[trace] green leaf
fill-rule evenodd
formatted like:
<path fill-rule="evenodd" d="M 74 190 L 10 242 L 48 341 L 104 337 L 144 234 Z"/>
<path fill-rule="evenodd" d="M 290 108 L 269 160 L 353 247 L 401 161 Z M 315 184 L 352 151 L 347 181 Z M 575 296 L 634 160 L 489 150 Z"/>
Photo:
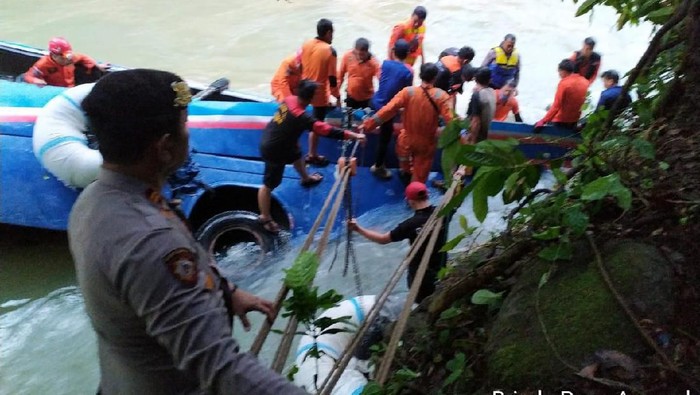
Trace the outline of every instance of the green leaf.
<path fill-rule="evenodd" d="M 550 240 L 559 238 L 560 234 L 560 227 L 558 226 L 554 226 L 546 229 L 545 231 L 538 233 L 533 234 L 532 237 L 539 240 Z"/>
<path fill-rule="evenodd" d="M 469 230 L 467 217 L 463 215 L 460 215 L 459 218 L 459 223 L 461 228 L 466 232 Z"/>
<path fill-rule="evenodd" d="M 538 288 L 542 288 L 548 282 L 550 274 L 549 270 L 548 272 L 545 272 L 541 277 L 538 286 Z"/>
<path fill-rule="evenodd" d="M 571 245 L 567 242 L 558 242 L 560 243 L 553 244 L 546 247 L 538 253 L 538 257 L 539 257 L 547 261 L 553 262 L 557 260 L 567 260 L 571 259 L 572 254 L 572 250 Z"/>
<path fill-rule="evenodd" d="M 598 4 L 601 0 L 586 0 L 577 10 L 575 16 L 577 17 L 585 14 L 592 10 L 594 6 Z"/>
<path fill-rule="evenodd" d="M 631 192 L 621 182 L 618 173 L 614 173 L 607 176 L 598 178 L 595 180 L 585 185 L 582 190 L 581 199 L 587 201 L 591 201 L 600 200 L 609 195 L 615 197 L 619 206 L 625 210 L 629 209 L 631 205 Z"/>
<path fill-rule="evenodd" d="M 552 173 L 555 178 L 560 185 L 565 185 L 568 180 L 566 174 L 558 168 L 552 168 Z"/>
<path fill-rule="evenodd" d="M 632 142 L 635 149 L 639 152 L 640 156 L 646 159 L 655 159 L 655 149 L 653 145 L 649 141 L 639 138 L 635 138 Z"/>
<path fill-rule="evenodd" d="M 446 243 L 445 244 L 440 250 L 440 252 L 447 252 L 451 251 L 454 247 L 458 245 L 460 241 L 461 241 L 466 237 L 466 233 L 463 233 L 458 235 Z"/>
<path fill-rule="evenodd" d="M 658 165 L 660 169 L 665 171 L 669 169 L 670 165 L 667 162 L 661 161 Z"/>
<path fill-rule="evenodd" d="M 440 216 L 444 216 L 450 213 L 462 204 L 464 200 L 474 188 L 474 184 L 473 181 L 464 188 L 456 195 L 443 207 L 439 213 Z"/>
<path fill-rule="evenodd" d="M 647 14 L 647 19 L 657 24 L 661 24 L 665 23 L 675 10 L 675 7 L 667 6 L 660 6 L 660 8 Z"/>
<path fill-rule="evenodd" d="M 365 386 L 362 391 L 361 395 L 381 395 L 385 393 L 382 387 L 377 382 L 373 381 L 369 381 Z"/>
<path fill-rule="evenodd" d="M 562 220 L 562 224 L 570 229 L 573 235 L 578 236 L 582 235 L 588 226 L 589 222 L 589 215 L 582 211 L 582 204 L 576 204 L 576 205 L 565 207 Z"/>
<path fill-rule="evenodd" d="M 451 384 L 461 377 L 463 372 L 466 365 L 466 358 L 464 353 L 457 353 L 454 358 L 447 362 L 445 366 L 451 373 L 445 380 L 443 384 L 443 387 Z"/>
<path fill-rule="evenodd" d="M 501 302 L 503 293 L 504 292 L 496 293 L 486 289 L 482 289 L 477 291 L 473 294 L 471 299 L 471 303 L 477 305 L 488 305 L 490 306 Z"/>
<path fill-rule="evenodd" d="M 460 316 L 463 313 L 461 309 L 456 307 L 450 307 L 442 312 L 440 315 L 440 319 L 443 320 L 449 320 L 456 317 Z"/>
<path fill-rule="evenodd" d="M 315 253 L 309 251 L 305 251 L 298 256 L 293 265 L 289 269 L 285 270 L 286 273 L 284 281 L 286 286 L 291 289 L 308 287 L 313 283 L 319 264 L 319 260 Z"/>
<path fill-rule="evenodd" d="M 474 190 L 472 195 L 473 197 L 473 211 L 477 219 L 482 223 L 486 217 L 488 213 L 488 197 L 484 188 L 477 185 Z"/>

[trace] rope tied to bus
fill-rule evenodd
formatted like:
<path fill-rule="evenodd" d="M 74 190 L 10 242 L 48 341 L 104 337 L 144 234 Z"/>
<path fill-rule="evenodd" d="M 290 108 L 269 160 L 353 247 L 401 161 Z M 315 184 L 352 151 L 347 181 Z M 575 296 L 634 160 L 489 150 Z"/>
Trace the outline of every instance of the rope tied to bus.
<path fill-rule="evenodd" d="M 464 166 L 460 166 L 453 177 L 453 181 L 436 208 L 426 222 L 415 241 L 411 246 L 407 255 L 391 276 L 387 284 L 381 293 L 376 299 L 375 303 L 356 332 L 351 342 L 338 359 L 320 387 L 318 394 L 323 395 L 330 395 L 366 332 L 377 317 L 383 306 L 410 263 L 426 241 L 429 239 L 428 244 L 424 251 L 418 268 L 400 316 L 394 327 L 388 347 L 381 362 L 377 376 L 377 381 L 381 386 L 385 383 L 401 336 L 404 330 L 414 302 L 426 272 L 432 251 L 444 222 L 439 217 L 439 213 L 458 191 L 462 184 L 461 177 L 465 170 Z"/>
<path fill-rule="evenodd" d="M 297 258 L 309 250 L 323 219 L 327 215 L 323 231 L 318 241 L 315 251 L 316 256 L 320 258 L 327 247 L 329 237 L 343 200 L 345 196 L 345 191 L 349 183 L 351 172 L 351 164 L 349 160 L 342 166 L 338 166 L 339 174 L 334 183 L 299 252 Z M 258 355 L 271 330 L 273 325 L 281 310 L 283 303 L 291 290 L 284 283 L 278 293 L 274 303 L 273 319 L 264 322 L 250 349 L 251 354 Z M 281 372 L 288 355 L 296 330 L 298 322 L 295 317 L 291 316 L 288 321 L 271 367 L 274 371 Z M 355 141 L 351 153 L 351 159 L 355 155 L 359 142 Z"/>

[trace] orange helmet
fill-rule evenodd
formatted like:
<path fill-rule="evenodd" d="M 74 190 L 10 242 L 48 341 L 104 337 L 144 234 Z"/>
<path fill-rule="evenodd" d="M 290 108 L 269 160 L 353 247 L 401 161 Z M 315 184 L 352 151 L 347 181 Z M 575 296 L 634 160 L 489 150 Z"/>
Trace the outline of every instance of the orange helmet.
<path fill-rule="evenodd" d="M 72 53 L 72 47 L 68 41 L 61 37 L 53 37 L 49 42 L 48 48 L 50 53 L 59 55 L 63 55 L 67 56 Z"/>

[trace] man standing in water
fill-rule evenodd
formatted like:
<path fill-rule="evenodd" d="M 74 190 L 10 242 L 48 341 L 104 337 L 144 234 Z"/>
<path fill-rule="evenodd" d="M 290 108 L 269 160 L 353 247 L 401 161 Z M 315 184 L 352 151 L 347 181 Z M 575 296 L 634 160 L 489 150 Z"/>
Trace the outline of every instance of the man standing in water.
<path fill-rule="evenodd" d="M 596 44 L 595 40 L 591 37 L 584 38 L 582 49 L 579 51 L 575 51 L 569 59 L 574 63 L 574 73 L 577 73 L 581 75 L 589 81 L 589 85 L 595 82 L 601 63 L 601 55 L 593 50 Z"/>
<path fill-rule="evenodd" d="M 393 52 L 395 44 L 399 39 L 405 40 L 409 45 L 409 53 L 405 60 L 406 63 L 413 66 L 417 58 L 421 56 L 421 65 L 425 63 L 423 52 L 423 41 L 425 37 L 426 28 L 424 23 L 427 16 L 427 10 L 423 6 L 419 6 L 414 9 L 410 19 L 405 22 L 397 24 L 392 31 L 388 46 L 388 59 L 392 60 L 396 59 Z"/>
<path fill-rule="evenodd" d="M 424 183 L 418 182 L 412 182 L 406 187 L 405 194 L 407 203 L 414 212 L 413 216 L 403 221 L 391 231 L 382 233 L 365 228 L 359 225 L 356 219 L 351 219 L 348 224 L 350 230 L 357 232 L 369 240 L 381 244 L 401 241 L 407 239 L 413 245 L 423 227 L 436 207 L 430 204 L 428 191 Z M 446 264 L 446 253 L 439 251 L 446 242 L 446 227 L 443 225 L 431 255 L 427 271 L 420 286 L 416 300 L 417 304 L 434 292 L 438 273 Z M 409 264 L 407 282 L 410 288 L 425 251 L 427 240 Z"/>
<path fill-rule="evenodd" d="M 501 89 L 509 80 L 513 80 L 516 86 L 518 85 L 521 68 L 521 58 L 519 52 L 515 47 L 516 37 L 512 34 L 507 34 L 499 46 L 495 47 L 490 50 L 482 63 L 481 67 L 488 67 L 491 71 L 491 81 L 490 86 L 495 89 Z"/>
<path fill-rule="evenodd" d="M 490 125 L 495 113 L 496 107 L 496 94 L 493 88 L 489 87 L 491 76 L 491 71 L 485 67 L 477 69 L 474 77 L 476 85 L 472 94 L 467 111 L 467 116 L 470 121 L 470 133 L 462 132 L 462 142 L 466 144 L 474 144 L 487 139 Z"/>
<path fill-rule="evenodd" d="M 187 108 L 191 95 L 187 84 L 174 74 L 155 70 L 134 69 L 109 74 L 98 82 L 82 103 L 104 159 L 98 178 L 81 193 L 70 215 L 68 231 L 70 247 L 88 315 L 97 334 L 101 377 L 98 391 L 102 394 L 233 394 L 306 394 L 302 390 L 262 365 L 253 355 L 240 352 L 238 343 L 232 337 L 232 319 L 238 315 L 247 331 L 250 325 L 245 313 L 258 310 L 271 318 L 273 307 L 272 303 L 239 289 L 220 275 L 208 253 L 196 242 L 186 224 L 160 194 L 168 176 L 184 162 L 188 154 Z"/>
<path fill-rule="evenodd" d="M 339 80 L 337 85 L 341 86 L 347 74 L 347 96 L 345 101 L 348 107 L 355 109 L 362 109 L 370 107 L 370 101 L 374 93 L 374 80 L 379 77 L 380 71 L 380 65 L 369 50 L 370 44 L 366 38 L 358 38 L 355 43 L 355 48 L 345 53 L 342 59 L 338 75 Z"/>

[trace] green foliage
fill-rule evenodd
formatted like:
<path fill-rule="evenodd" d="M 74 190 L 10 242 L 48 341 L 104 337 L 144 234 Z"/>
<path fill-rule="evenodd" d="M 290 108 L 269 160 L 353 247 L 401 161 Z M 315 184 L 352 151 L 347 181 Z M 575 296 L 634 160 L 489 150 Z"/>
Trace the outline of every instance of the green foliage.
<path fill-rule="evenodd" d="M 293 364 L 290 368 L 286 375 L 287 379 L 292 382 L 294 381 L 294 378 L 297 373 L 298 373 L 299 369 L 299 367 L 295 364 Z"/>
<path fill-rule="evenodd" d="M 298 256 L 291 268 L 285 270 L 286 275 L 284 281 L 285 285 L 290 289 L 294 290 L 300 288 L 310 287 L 315 277 L 319 264 L 319 260 L 316 254 L 309 251 L 305 251 Z"/>
<path fill-rule="evenodd" d="M 440 315 L 440 319 L 443 320 L 449 320 L 456 317 L 460 316 L 463 312 L 459 307 L 455 307 L 453 306 L 443 311 Z"/>
<path fill-rule="evenodd" d="M 468 194 L 472 194 L 474 214 L 479 221 L 483 222 L 488 211 L 488 197 L 496 196 L 504 189 L 503 198 L 506 203 L 518 200 L 529 193 L 536 186 L 540 176 L 538 168 L 535 164 L 531 163 L 518 148 L 518 141 L 512 138 L 505 140 L 486 140 L 474 145 L 461 145 L 455 160 L 459 164 L 477 168 L 471 183 L 465 188 L 442 210 L 443 214 L 449 212 L 461 204 Z"/>
<path fill-rule="evenodd" d="M 466 368 L 466 359 L 465 354 L 460 352 L 455 355 L 455 357 L 446 363 L 446 369 L 452 373 L 448 376 L 443 383 L 443 388 L 454 383 L 458 379 L 463 376 Z"/>
<path fill-rule="evenodd" d="M 502 302 L 503 298 L 503 292 L 495 293 L 487 289 L 480 289 L 473 294 L 471 298 L 471 303 L 478 305 L 486 305 L 492 308 L 499 307 Z"/>
<path fill-rule="evenodd" d="M 452 239 L 447 242 L 441 249 L 440 251 L 446 252 L 451 250 L 459 244 L 462 240 L 468 236 L 472 235 L 477 228 L 468 226 L 468 219 L 463 215 L 459 215 L 459 221 L 462 232 Z"/>
<path fill-rule="evenodd" d="M 603 199 L 607 196 L 612 196 L 617 199 L 617 203 L 622 209 L 626 210 L 630 208 L 631 204 L 631 191 L 622 184 L 618 174 L 614 173 L 609 175 L 599 178 L 583 186 L 583 190 L 580 198 L 585 201 L 591 201 Z"/>
<path fill-rule="evenodd" d="M 656 24 L 662 24 L 666 22 L 672 14 L 675 8 L 681 2 L 678 0 L 584 0 L 576 12 L 576 16 L 580 16 L 591 12 L 595 6 L 603 5 L 613 7 L 618 13 L 617 28 L 621 29 L 627 24 L 636 25 L 643 21 L 647 21 Z M 579 4 L 579 0 L 573 0 L 575 4 Z"/>
<path fill-rule="evenodd" d="M 447 183 L 452 181 L 448 175 L 452 173 L 456 166 L 456 159 L 460 151 L 461 144 L 460 139 L 460 132 L 464 129 L 469 130 L 469 119 L 464 119 L 454 118 L 443 130 L 438 139 L 438 147 L 442 149 L 441 164 L 442 170 Z"/>

